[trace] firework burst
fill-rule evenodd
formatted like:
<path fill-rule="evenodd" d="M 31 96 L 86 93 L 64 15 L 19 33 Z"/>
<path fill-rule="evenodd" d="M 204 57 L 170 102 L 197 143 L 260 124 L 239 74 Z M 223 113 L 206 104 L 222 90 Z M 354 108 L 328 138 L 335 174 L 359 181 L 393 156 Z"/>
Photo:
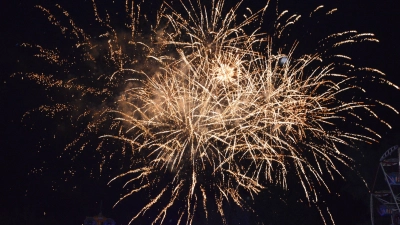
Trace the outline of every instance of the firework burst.
<path fill-rule="evenodd" d="M 208 219 L 216 211 L 224 224 L 224 204 L 231 202 L 242 207 L 247 207 L 241 193 L 245 192 L 253 197 L 271 184 L 277 184 L 286 190 L 288 174 L 296 175 L 308 200 L 316 201 L 318 195 L 315 186 L 326 186 L 323 173 L 340 173 L 334 164 L 338 162 L 346 165 L 352 160 L 339 150 L 342 145 L 352 146 L 354 141 L 375 142 L 380 136 L 361 121 L 363 116 L 371 116 L 385 125 L 390 126 L 373 112 L 372 105 L 382 105 L 398 113 L 394 108 L 380 101 L 357 101 L 342 96 L 347 93 L 362 92 L 363 88 L 355 85 L 356 73 L 362 71 L 384 83 L 397 87 L 384 79 L 384 74 L 376 69 L 354 67 L 346 55 L 330 55 L 329 49 L 357 42 L 369 41 L 377 42 L 373 34 L 348 31 L 331 35 L 319 42 L 320 51 L 294 57 L 298 42 L 275 46 L 285 38 L 286 29 L 300 19 L 299 15 L 287 15 L 287 10 L 278 15 L 272 34 L 262 32 L 267 5 L 255 13 L 249 9 L 243 20 L 237 16 L 242 2 L 227 10 L 223 0 L 216 0 L 208 8 L 198 1 L 181 1 L 178 7 L 164 2 L 153 20 L 140 12 L 140 6 L 127 0 L 125 9 L 128 19 L 127 28 L 130 34 L 120 33 L 111 25 L 110 16 L 101 17 L 93 0 L 95 18 L 106 32 L 92 37 L 81 29 L 61 6 L 56 6 L 70 22 L 65 26 L 46 8 L 38 6 L 63 33 L 74 41 L 71 55 L 66 56 L 55 49 L 47 49 L 41 46 L 24 44 L 39 49 L 37 56 L 60 68 L 61 74 L 27 73 L 21 74 L 48 88 L 66 89 L 69 93 L 66 101 L 47 106 L 41 106 L 39 110 L 53 115 L 59 112 L 70 112 L 70 119 L 77 124 L 87 121 L 85 128 L 66 149 L 72 149 L 79 144 L 84 151 L 92 145 L 103 155 L 99 170 L 107 167 L 106 160 L 117 157 L 129 159 L 128 169 L 111 180 L 124 179 L 129 190 L 117 203 L 133 194 L 148 193 L 149 201 L 136 213 L 131 222 L 152 210 L 157 212 L 152 224 L 164 223 L 167 213 L 178 210 L 177 224 L 192 224 L 198 211 Z M 88 64 L 91 68 L 83 75 L 66 80 L 63 74 L 83 70 Z M 342 128 L 350 119 L 359 132 L 351 132 Z M 145 34 L 142 21 L 153 22 L 149 34 Z M 122 147 L 115 151 L 101 150 L 111 143 Z M 100 137 L 100 141 L 86 140 L 93 134 Z M 74 59 L 77 51 L 82 58 Z M 313 13 L 323 9 L 319 6 Z"/>

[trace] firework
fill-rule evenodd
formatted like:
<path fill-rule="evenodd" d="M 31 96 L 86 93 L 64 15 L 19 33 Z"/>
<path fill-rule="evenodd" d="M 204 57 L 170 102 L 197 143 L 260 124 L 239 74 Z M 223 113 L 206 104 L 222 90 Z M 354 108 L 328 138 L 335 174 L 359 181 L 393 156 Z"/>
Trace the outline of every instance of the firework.
<path fill-rule="evenodd" d="M 105 32 L 91 36 L 78 26 L 61 6 L 56 6 L 70 23 L 65 25 L 45 7 L 37 6 L 47 15 L 50 22 L 61 28 L 61 32 L 73 40 L 71 55 L 67 56 L 57 49 L 47 49 L 41 46 L 24 44 L 38 49 L 38 56 L 59 67 L 61 72 L 56 76 L 49 73 L 28 73 L 22 75 L 48 88 L 68 90 L 67 100 L 48 106 L 41 106 L 38 110 L 54 115 L 59 112 L 70 112 L 70 118 L 76 125 L 86 121 L 86 126 L 74 141 L 65 148 L 71 149 L 80 144 L 83 151 L 95 144 L 96 151 L 101 152 L 100 170 L 109 165 L 105 162 L 112 157 L 127 159 L 129 169 L 111 180 L 124 179 L 129 190 L 117 203 L 133 194 L 148 193 L 150 199 L 133 217 L 131 222 L 152 210 L 158 211 L 152 224 L 164 223 L 168 212 L 178 213 L 177 224 L 192 224 L 199 211 L 206 218 L 212 217 L 208 211 L 217 211 L 224 224 L 224 204 L 231 202 L 241 207 L 247 207 L 241 193 L 245 192 L 253 197 L 273 183 L 287 189 L 287 175 L 296 175 L 308 200 L 316 201 L 318 197 L 316 186 L 323 186 L 329 190 L 323 179 L 323 173 L 340 173 L 334 163 L 347 164 L 352 160 L 339 150 L 342 145 L 353 146 L 354 141 L 374 142 L 381 136 L 362 122 L 363 115 L 371 116 L 385 125 L 391 127 L 372 110 L 372 105 L 380 105 L 397 111 L 381 101 L 358 101 L 344 96 L 364 91 L 362 87 L 355 85 L 359 71 L 372 74 L 371 77 L 399 89 L 395 85 L 385 80 L 383 72 L 370 68 L 357 68 L 346 55 L 330 54 L 330 49 L 357 42 L 369 41 L 377 42 L 373 34 L 348 31 L 331 35 L 319 42 L 320 50 L 310 54 L 296 54 L 298 42 L 275 46 L 284 39 L 286 30 L 300 19 L 299 15 L 287 15 L 287 10 L 278 15 L 272 34 L 262 32 L 267 5 L 258 11 L 248 10 L 245 18 L 238 17 L 242 2 L 227 10 L 223 0 L 216 0 L 207 7 L 198 1 L 181 1 L 177 6 L 164 2 L 155 17 L 150 19 L 132 2 L 126 1 L 127 28 L 129 34 L 114 29 L 109 15 L 101 17 L 93 0 L 94 16 Z M 88 64 L 90 69 L 71 79 L 61 76 L 84 69 Z M 359 132 L 351 132 L 342 128 L 350 119 Z M 93 134 L 100 137 L 100 141 L 84 140 Z M 119 147 L 114 151 L 105 150 L 110 143 Z M 153 21 L 149 29 L 142 26 Z M 81 57 L 77 59 L 73 56 L 77 51 Z M 313 13 L 324 10 L 319 6 Z"/>

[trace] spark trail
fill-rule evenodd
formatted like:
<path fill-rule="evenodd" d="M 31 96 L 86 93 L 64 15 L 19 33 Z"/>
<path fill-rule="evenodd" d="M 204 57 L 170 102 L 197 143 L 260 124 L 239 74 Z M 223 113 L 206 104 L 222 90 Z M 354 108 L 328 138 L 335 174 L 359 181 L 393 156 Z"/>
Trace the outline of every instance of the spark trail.
<path fill-rule="evenodd" d="M 65 20 L 59 20 L 46 7 L 38 6 L 48 17 L 49 21 L 60 29 L 63 34 L 74 42 L 68 55 L 57 49 L 47 49 L 39 45 L 24 44 L 38 50 L 36 56 L 61 69 L 58 74 L 33 72 L 20 74 L 50 89 L 61 89 L 69 93 L 67 100 L 40 107 L 39 110 L 53 116 L 65 111 L 75 124 L 86 122 L 86 126 L 74 141 L 65 148 L 69 151 L 79 144 L 84 152 L 93 145 L 103 155 L 99 170 L 110 165 L 106 161 L 114 157 L 126 158 L 130 168 L 111 180 L 125 179 L 129 191 L 115 204 L 134 194 L 148 193 L 150 199 L 132 218 L 131 223 L 153 210 L 157 212 L 152 224 L 163 224 L 168 213 L 178 213 L 177 224 L 192 224 L 199 212 L 209 221 L 212 216 L 210 212 L 218 212 L 221 222 L 226 223 L 224 212 L 226 205 L 233 203 L 247 209 L 241 193 L 245 192 L 253 197 L 273 183 L 287 189 L 287 175 L 297 176 L 307 200 L 318 201 L 317 186 L 330 187 L 324 183 L 323 173 L 340 173 L 334 163 L 348 164 L 352 160 L 340 150 L 340 146 L 353 146 L 354 142 L 376 142 L 381 136 L 362 121 L 363 117 L 373 117 L 384 125 L 391 127 L 372 110 L 376 104 L 398 113 L 393 107 L 377 100 L 356 101 L 343 95 L 363 94 L 363 87 L 355 85 L 358 72 L 367 73 L 381 82 L 399 88 L 385 79 L 384 74 L 378 70 L 370 68 L 359 68 L 352 64 L 349 56 L 330 53 L 330 49 L 366 41 L 377 42 L 373 34 L 350 31 L 333 34 L 320 41 L 321 50 L 310 54 L 295 53 L 300 42 L 286 43 L 282 46 L 275 46 L 275 42 L 284 40 L 288 28 L 300 20 L 300 15 L 288 15 L 287 10 L 277 15 L 273 34 L 263 32 L 264 18 L 269 3 L 257 12 L 247 9 L 248 15 L 243 18 L 237 15 L 243 5 L 242 1 L 228 10 L 223 0 L 215 0 L 207 7 L 199 1 L 182 1 L 178 4 L 163 2 L 154 19 L 140 11 L 142 7 L 126 0 L 125 11 L 127 17 L 126 28 L 130 35 L 113 28 L 109 13 L 102 18 L 93 0 L 94 17 L 105 33 L 94 35 L 87 34 L 60 5 L 56 5 Z M 66 81 L 66 78 L 71 71 L 82 74 Z M 114 151 L 104 150 L 109 143 L 119 147 Z M 342 128 L 350 125 L 356 127 L 356 133 Z M 88 65 L 94 65 L 94 69 L 83 72 Z M 319 6 L 312 14 L 324 9 Z M 101 139 L 89 140 L 94 135 Z M 144 28 L 144 24 L 152 24 Z"/>

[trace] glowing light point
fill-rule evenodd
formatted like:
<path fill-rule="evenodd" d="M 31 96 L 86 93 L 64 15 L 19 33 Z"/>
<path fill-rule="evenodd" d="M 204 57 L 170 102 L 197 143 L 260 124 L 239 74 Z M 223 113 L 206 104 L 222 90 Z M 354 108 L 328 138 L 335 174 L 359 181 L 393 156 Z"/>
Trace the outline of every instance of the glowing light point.
<path fill-rule="evenodd" d="M 280 58 L 279 57 L 278 64 L 281 68 L 282 67 L 285 66 L 288 62 L 288 58 L 285 56 Z"/>

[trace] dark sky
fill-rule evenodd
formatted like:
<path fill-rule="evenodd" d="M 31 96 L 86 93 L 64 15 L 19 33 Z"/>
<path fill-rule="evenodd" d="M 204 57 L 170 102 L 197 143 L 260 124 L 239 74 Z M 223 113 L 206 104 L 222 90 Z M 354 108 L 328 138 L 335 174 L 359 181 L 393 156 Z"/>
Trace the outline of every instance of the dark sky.
<path fill-rule="evenodd" d="M 0 125 L 0 169 L 1 173 L 0 202 L 0 222 L 6 224 L 81 224 L 86 216 L 96 215 L 99 211 L 101 200 L 103 204 L 103 214 L 113 218 L 120 224 L 125 224 L 133 214 L 131 209 L 136 207 L 135 198 L 130 199 L 119 207 L 112 209 L 112 205 L 117 201 L 120 195 L 120 186 L 114 185 L 109 188 L 106 184 L 113 174 L 92 178 L 83 173 L 69 181 L 61 182 L 64 170 L 68 170 L 68 159 L 63 166 L 60 160 L 55 160 L 65 145 L 62 140 L 56 141 L 51 140 L 52 134 L 71 136 L 51 128 L 52 120 L 41 117 L 21 121 L 24 113 L 46 102 L 46 94 L 41 87 L 25 80 L 9 77 L 14 72 L 42 68 L 40 64 L 22 64 L 17 61 L 21 59 L 29 60 L 29 54 L 19 46 L 24 42 L 56 45 L 60 42 L 57 35 L 47 22 L 40 10 L 34 8 L 35 4 L 53 5 L 58 3 L 71 12 L 76 21 L 93 20 L 90 0 L 56 1 L 34 0 L 5 0 L 0 11 L 1 62 L 0 99 L 0 110 L 1 114 Z M 316 33 L 328 33 L 352 29 L 362 32 L 372 32 L 380 40 L 380 44 L 370 44 L 356 50 L 354 61 L 381 70 L 386 73 L 388 80 L 400 85 L 399 67 L 400 63 L 400 44 L 399 40 L 400 16 L 400 5 L 399 1 L 379 0 L 362 1 L 358 0 L 308 1 L 280 0 L 280 10 L 287 9 L 293 12 L 307 13 L 318 5 L 325 4 L 330 8 L 337 7 L 338 11 L 328 26 L 321 27 Z M 255 207 L 262 211 L 256 219 L 252 218 L 246 213 L 238 214 L 241 219 L 234 218 L 232 224 L 253 224 L 249 221 L 262 221 L 266 224 L 283 224 L 293 217 L 293 224 L 323 224 L 315 208 L 310 209 L 307 204 L 295 202 L 300 197 L 294 192 L 284 193 L 280 191 L 273 192 L 272 188 L 268 193 L 261 194 Z M 333 195 L 322 192 L 337 224 L 364 224 L 369 221 L 368 189 L 362 186 L 355 173 L 345 170 L 346 182 L 339 179 L 328 183 L 333 189 Z M 381 116 L 393 125 L 393 130 L 379 128 L 383 136 L 382 142 L 371 146 L 363 146 L 364 157 L 356 156 L 360 171 L 366 178 L 367 182 L 371 180 L 378 164 L 378 156 L 400 138 L 400 116 L 383 109 Z M 371 88 L 372 95 L 400 109 L 400 92 L 390 88 Z M 92 160 L 87 156 L 87 162 L 81 161 L 81 166 Z M 283 204 L 280 197 L 287 198 Z"/>

